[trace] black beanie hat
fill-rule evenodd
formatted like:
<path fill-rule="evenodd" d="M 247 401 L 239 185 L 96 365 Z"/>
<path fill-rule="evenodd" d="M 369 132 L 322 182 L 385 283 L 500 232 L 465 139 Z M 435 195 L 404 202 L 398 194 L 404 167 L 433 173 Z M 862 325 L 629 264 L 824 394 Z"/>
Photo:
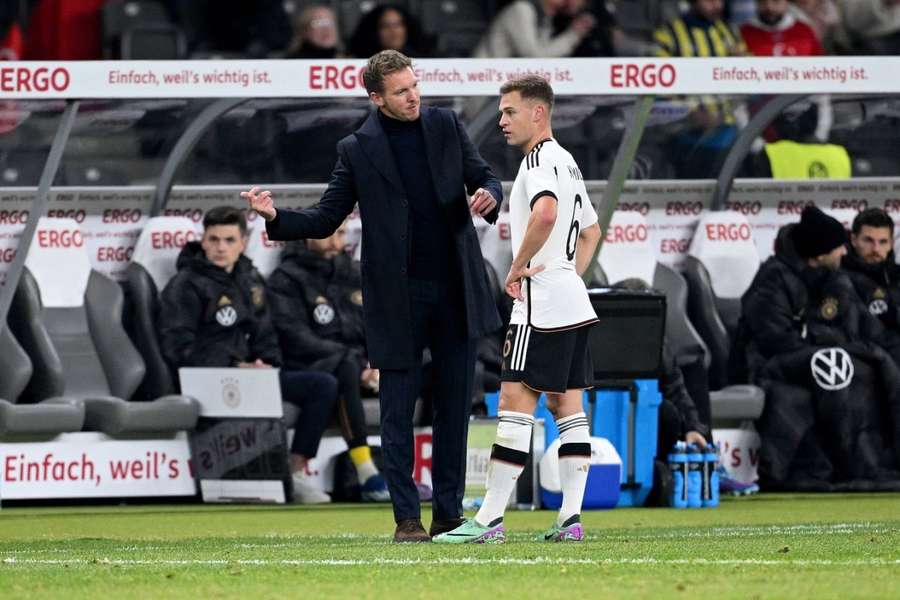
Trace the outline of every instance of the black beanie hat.
<path fill-rule="evenodd" d="M 791 233 L 795 248 L 801 258 L 813 258 L 825 254 L 846 243 L 847 237 L 845 229 L 839 221 L 832 217 L 827 215 L 815 206 L 807 206 L 802 212 L 800 221 L 793 229 Z"/>

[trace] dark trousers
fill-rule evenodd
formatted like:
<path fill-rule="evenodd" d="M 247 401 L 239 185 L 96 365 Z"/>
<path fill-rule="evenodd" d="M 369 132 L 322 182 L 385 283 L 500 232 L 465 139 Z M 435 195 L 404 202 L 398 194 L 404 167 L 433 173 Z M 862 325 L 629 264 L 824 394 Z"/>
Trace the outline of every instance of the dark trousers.
<path fill-rule="evenodd" d="M 433 402 L 433 440 L 432 451 L 433 519 L 438 520 L 460 517 L 465 479 L 466 445 L 476 354 L 476 340 L 467 339 L 465 318 L 461 313 L 461 304 L 446 285 L 437 282 L 410 280 L 412 327 L 410 334 L 414 336 L 416 356 L 420 358 L 425 347 L 429 348 L 432 356 L 434 385 Z M 422 382 L 422 369 L 420 360 L 415 367 L 405 370 L 381 370 L 380 378 L 381 435 L 385 477 L 389 487 L 396 521 L 420 518 L 420 502 L 412 475 L 414 463 L 413 413 Z"/>
<path fill-rule="evenodd" d="M 322 372 L 281 370 L 280 375 L 280 382 L 283 400 L 296 405 L 302 410 L 295 428 L 294 436 L 291 446 L 291 453 L 310 458 L 315 457 L 322 436 L 330 421 L 337 399 L 337 381 L 334 376 Z"/>
<path fill-rule="evenodd" d="M 338 389 L 338 417 L 342 434 L 350 449 L 367 445 L 366 424 L 360 389 L 361 368 L 359 363 L 354 357 L 345 357 L 338 365 L 334 373 L 337 379 Z"/>

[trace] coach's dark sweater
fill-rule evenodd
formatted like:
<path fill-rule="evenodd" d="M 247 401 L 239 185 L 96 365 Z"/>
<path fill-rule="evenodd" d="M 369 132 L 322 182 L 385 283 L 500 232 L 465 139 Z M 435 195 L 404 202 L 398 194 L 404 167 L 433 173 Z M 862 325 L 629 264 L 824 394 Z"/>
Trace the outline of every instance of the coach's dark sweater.
<path fill-rule="evenodd" d="M 449 230 L 436 196 L 435 187 L 428 162 L 424 135 L 420 121 L 402 121 L 388 117 L 379 111 L 380 122 L 387 136 L 403 184 L 409 201 L 409 236 L 410 240 L 409 267 L 410 278 L 430 280 L 446 278 L 454 264 Z"/>

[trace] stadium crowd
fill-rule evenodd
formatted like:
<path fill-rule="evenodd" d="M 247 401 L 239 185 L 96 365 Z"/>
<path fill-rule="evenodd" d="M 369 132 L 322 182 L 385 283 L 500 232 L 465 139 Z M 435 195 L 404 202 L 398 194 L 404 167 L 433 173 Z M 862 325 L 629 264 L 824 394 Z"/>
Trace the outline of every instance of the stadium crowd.
<path fill-rule="evenodd" d="M 173 0 L 9 0 L 0 10 L 0 44 L 6 57 L 34 60 L 85 60 L 122 57 L 135 58 L 365 58 L 382 49 L 396 49 L 412 57 L 470 57 L 652 56 L 662 51 L 686 56 L 850 54 L 896 54 L 900 48 L 900 7 L 892 0 L 643 0 L 486 0 L 412 0 L 390 3 L 337 0 L 198 0 L 186 3 Z"/>

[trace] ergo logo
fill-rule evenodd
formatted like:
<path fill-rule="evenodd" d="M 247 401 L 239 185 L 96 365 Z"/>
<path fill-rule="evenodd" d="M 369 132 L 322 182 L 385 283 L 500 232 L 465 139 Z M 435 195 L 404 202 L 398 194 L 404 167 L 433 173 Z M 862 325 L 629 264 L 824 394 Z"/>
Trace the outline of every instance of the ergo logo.
<path fill-rule="evenodd" d="M 618 225 L 610 227 L 606 236 L 606 242 L 611 243 L 615 243 L 641 241 L 647 241 L 648 234 L 646 225 L 640 224 L 638 225 L 628 225 L 622 226 Z"/>
<path fill-rule="evenodd" d="M 659 86 L 665 88 L 672 87 L 676 80 L 677 74 L 674 65 L 650 63 L 641 65 L 632 63 L 611 65 L 610 76 L 610 85 L 614 88 L 630 88 L 653 87 Z"/>
<path fill-rule="evenodd" d="M 59 67 L 52 70 L 46 67 L 37 68 L 4 66 L 0 68 L 0 92 L 45 92 L 51 90 L 58 92 L 64 91 L 69 87 L 71 78 L 67 68 Z"/>
<path fill-rule="evenodd" d="M 38 245 L 43 248 L 58 248 L 83 247 L 84 243 L 81 230 L 38 230 Z"/>

